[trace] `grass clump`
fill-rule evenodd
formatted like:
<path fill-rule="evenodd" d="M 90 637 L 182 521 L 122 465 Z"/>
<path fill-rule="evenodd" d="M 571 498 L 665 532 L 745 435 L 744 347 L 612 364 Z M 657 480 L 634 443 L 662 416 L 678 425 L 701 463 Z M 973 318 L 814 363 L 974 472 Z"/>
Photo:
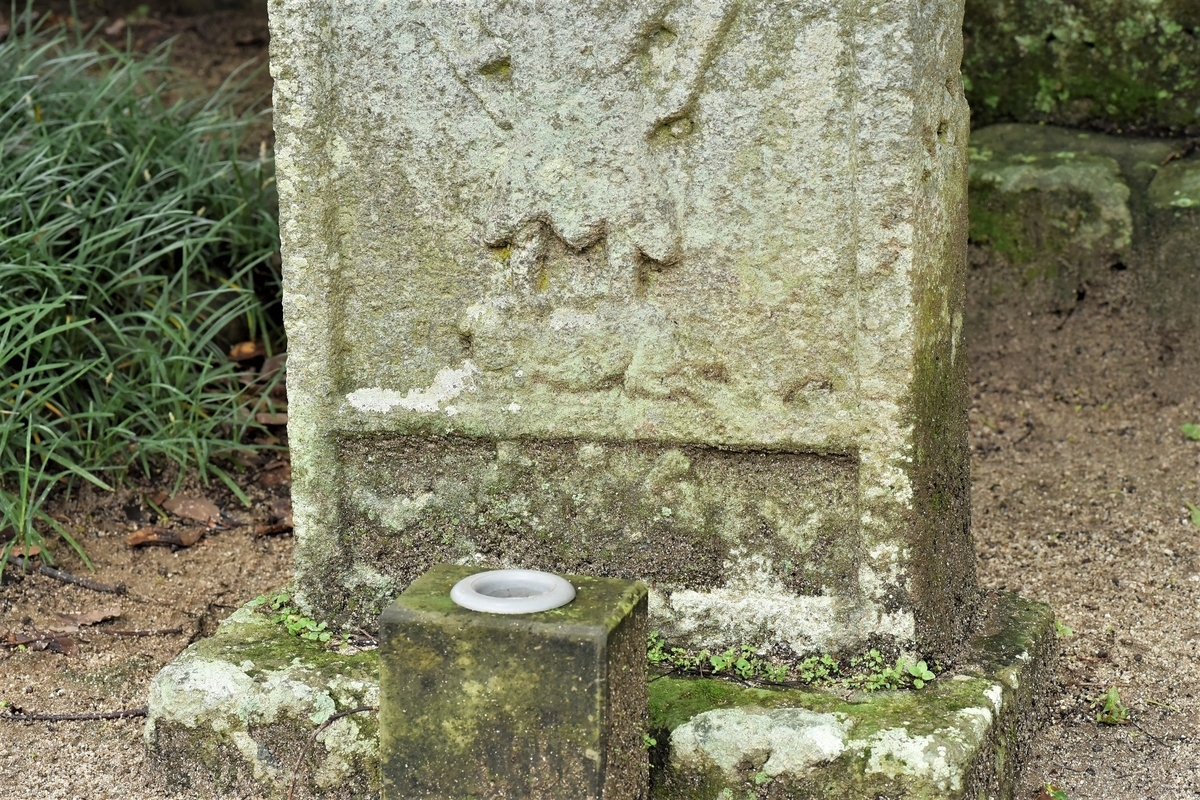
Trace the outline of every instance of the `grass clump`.
<path fill-rule="evenodd" d="M 88 561 L 78 544 L 43 508 L 52 491 L 84 481 L 108 489 L 135 463 L 150 475 L 150 462 L 163 459 L 237 486 L 212 457 L 220 451 L 240 447 L 255 424 L 249 399 L 224 351 L 238 338 L 270 339 L 276 330 L 268 306 L 276 295 L 277 224 L 274 216 L 273 165 L 263 147 L 256 158 L 239 154 L 249 120 L 232 112 L 235 93 L 226 90 L 205 101 L 163 99 L 174 93 L 164 51 L 141 57 L 71 33 L 27 29 L 0 43 L 0 517 L 0 570 L 14 545 L 39 546 L 48 558 L 43 535 L 54 530 Z"/>

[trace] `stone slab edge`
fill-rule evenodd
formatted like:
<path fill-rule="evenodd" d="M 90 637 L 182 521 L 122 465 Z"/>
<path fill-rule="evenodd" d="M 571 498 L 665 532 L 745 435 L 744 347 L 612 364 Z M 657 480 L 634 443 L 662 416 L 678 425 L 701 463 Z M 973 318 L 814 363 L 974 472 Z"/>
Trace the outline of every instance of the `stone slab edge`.
<path fill-rule="evenodd" d="M 652 800 L 780 800 L 903 797 L 907 800 L 1012 799 L 1022 759 L 1040 719 L 1037 710 L 1058 649 L 1050 607 L 1008 594 L 991 598 L 987 615 L 963 662 L 919 691 L 838 694 L 746 688 L 729 682 L 662 679 L 651 683 L 651 735 L 660 743 L 652 755 Z"/>
<path fill-rule="evenodd" d="M 1026 749 L 1040 719 L 1038 708 L 1058 650 L 1050 607 L 1005 593 L 995 597 L 964 662 L 921 690 L 850 695 L 754 689 L 723 681 L 659 679 L 651 683 L 651 735 L 659 742 L 652 751 L 651 796 L 654 800 L 841 799 L 903 796 L 909 800 L 1011 798 Z M 318 735 L 303 763 L 298 760 L 319 726 L 337 712 L 378 702 L 378 651 L 336 653 L 290 636 L 263 614 L 245 606 L 224 622 L 212 638 L 195 643 L 159 674 L 152 685 L 145 736 L 152 773 L 166 789 L 219 797 L 252 792 L 282 799 L 296 774 L 297 797 L 377 798 L 379 794 L 378 716 L 373 712 L 343 716 Z"/>
<path fill-rule="evenodd" d="M 329 722 L 336 714 L 365 706 L 379 706 L 378 652 L 344 648 L 340 653 L 288 634 L 285 628 L 257 609 L 244 605 L 221 624 L 214 636 L 194 643 L 156 675 L 150 688 L 145 736 L 150 774 L 163 790 L 201 797 L 286 797 L 294 780 L 296 798 L 317 797 L 333 799 L 379 797 L 378 713 L 374 711 L 348 714 Z"/>

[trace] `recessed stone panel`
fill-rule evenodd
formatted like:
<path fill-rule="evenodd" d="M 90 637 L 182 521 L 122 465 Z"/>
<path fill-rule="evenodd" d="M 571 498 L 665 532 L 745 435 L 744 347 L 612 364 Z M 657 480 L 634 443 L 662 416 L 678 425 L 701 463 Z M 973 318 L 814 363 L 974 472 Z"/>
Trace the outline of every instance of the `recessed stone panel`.
<path fill-rule="evenodd" d="M 673 637 L 699 645 L 759 640 L 800 650 L 841 648 L 849 642 L 842 631 L 880 599 L 859 593 L 864 547 L 856 516 L 857 460 L 849 457 L 723 451 L 710 448 L 579 442 L 491 442 L 469 439 L 409 437 L 397 439 L 343 438 L 338 452 L 347 492 L 342 519 L 343 563 L 349 568 L 337 584 L 346 588 L 343 603 L 370 609 L 437 562 L 452 562 L 645 579 L 652 588 L 653 625 Z M 875 611 L 881 630 L 904 624 L 902 613 L 893 618 Z"/>

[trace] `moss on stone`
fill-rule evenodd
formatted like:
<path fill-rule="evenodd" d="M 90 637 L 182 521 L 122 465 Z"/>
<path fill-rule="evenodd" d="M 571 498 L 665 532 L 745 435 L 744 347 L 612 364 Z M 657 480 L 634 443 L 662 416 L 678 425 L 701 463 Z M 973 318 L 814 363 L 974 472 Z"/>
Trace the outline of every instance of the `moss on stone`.
<path fill-rule="evenodd" d="M 966 45 L 963 67 L 976 126 L 1011 120 L 1095 127 L 1116 132 L 1193 133 L 1200 129 L 1200 36 L 1200 7 L 1192 0 L 967 0 L 964 27 Z"/>
<path fill-rule="evenodd" d="M 772 800 L 831 799 L 894 796 L 923 800 L 984 796 L 1012 796 L 1021 750 L 1037 717 L 1032 711 L 1055 651 L 1052 615 L 1047 607 L 1008 594 L 990 599 L 981 632 L 967 652 L 968 666 L 946 673 L 921 691 L 859 693 L 849 697 L 790 689 L 759 689 L 711 679 L 658 678 L 650 685 L 650 726 L 658 743 L 653 752 L 651 798 L 662 800 L 768 798 Z"/>
<path fill-rule="evenodd" d="M 151 687 L 146 737 L 153 773 L 164 786 L 226 796 L 239 792 L 266 789 L 269 796 L 282 797 L 294 774 L 311 795 L 331 799 L 361 797 L 378 792 L 377 713 L 358 713 L 336 719 L 319 735 L 304 764 L 296 760 L 318 728 L 339 712 L 378 703 L 378 655 L 373 651 L 340 653 L 290 634 L 266 615 L 244 606 L 226 620 L 214 636 L 195 643 L 158 675 Z"/>
<path fill-rule="evenodd" d="M 1045 125 L 1002 124 L 978 130 L 972 133 L 971 236 L 974 243 L 994 253 L 983 263 L 985 293 L 976 307 L 985 307 L 999 297 L 1018 295 L 1025 304 L 1060 311 L 1070 309 L 1084 295 L 1105 297 L 1140 305 L 1167 335 L 1193 328 L 1200 319 L 1200 307 L 1192 300 L 1200 291 L 1200 204 L 1200 158 L 1188 154 L 1187 143 L 1160 139 L 1135 139 L 1088 133 Z"/>
<path fill-rule="evenodd" d="M 819 597 L 824 590 L 854 596 L 863 548 L 855 515 L 858 469 L 852 457 L 803 453 L 733 452 L 690 446 L 573 442 L 493 442 L 454 437 L 347 437 L 341 446 L 352 494 L 346 510 L 344 576 L 320 588 L 327 608 L 363 627 L 374 626 L 374 613 L 399 587 L 435 563 L 518 564 L 562 573 L 585 572 L 611 577 L 642 578 L 663 594 L 675 590 L 710 591 L 740 577 L 731 550 L 759 557 L 748 570 L 771 572 L 772 584 L 801 596 Z M 738 620 L 726 617 L 691 622 L 681 639 L 714 647 L 763 634 L 751 624 L 737 630 Z M 840 648 L 830 619 L 806 631 L 792 624 L 769 643 L 802 651 L 813 646 L 805 638 L 825 638 L 819 649 Z M 652 624 L 668 633 L 677 626 L 665 604 Z M 379 582 L 364 573 L 369 563 Z M 399 576 L 390 585 L 382 580 L 384 575 Z"/>
<path fill-rule="evenodd" d="M 605 800 L 635 800 L 644 796 L 647 764 L 641 736 L 645 729 L 645 692 L 646 590 L 640 583 L 569 575 L 577 597 L 565 606 L 540 613 L 512 615 L 479 613 L 457 606 L 449 597 L 454 583 L 479 569 L 442 565 L 424 574 L 384 612 L 381 622 L 381 755 L 384 798 L 476 796 L 485 783 L 496 797 L 556 798 L 567 795 Z"/>
<path fill-rule="evenodd" d="M 1112 157 L 1089 147 L 1093 140 L 1064 136 L 1048 137 L 1048 141 L 1021 140 L 1012 136 L 1015 126 L 1000 126 L 977 132 L 973 139 L 970 184 L 970 240 L 992 250 L 1004 267 L 989 276 L 989 293 L 994 296 L 1024 295 L 1032 305 L 1042 305 L 1056 311 L 1072 308 L 1081 293 L 1104 282 L 1107 266 L 1129 260 L 1135 224 L 1130 204 L 1131 190 L 1122 164 Z"/>

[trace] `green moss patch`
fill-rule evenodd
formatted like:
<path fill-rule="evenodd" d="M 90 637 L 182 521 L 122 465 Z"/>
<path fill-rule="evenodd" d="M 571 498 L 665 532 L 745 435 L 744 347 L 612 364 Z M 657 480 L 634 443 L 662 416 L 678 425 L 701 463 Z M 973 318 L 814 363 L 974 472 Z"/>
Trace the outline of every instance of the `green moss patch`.
<path fill-rule="evenodd" d="M 1200 129 L 1200 7 L 1192 0 L 967 0 L 964 27 L 966 43 L 963 70 L 974 123 L 980 125 L 1010 120 L 1093 127 L 1125 133 L 1192 133 Z"/>

